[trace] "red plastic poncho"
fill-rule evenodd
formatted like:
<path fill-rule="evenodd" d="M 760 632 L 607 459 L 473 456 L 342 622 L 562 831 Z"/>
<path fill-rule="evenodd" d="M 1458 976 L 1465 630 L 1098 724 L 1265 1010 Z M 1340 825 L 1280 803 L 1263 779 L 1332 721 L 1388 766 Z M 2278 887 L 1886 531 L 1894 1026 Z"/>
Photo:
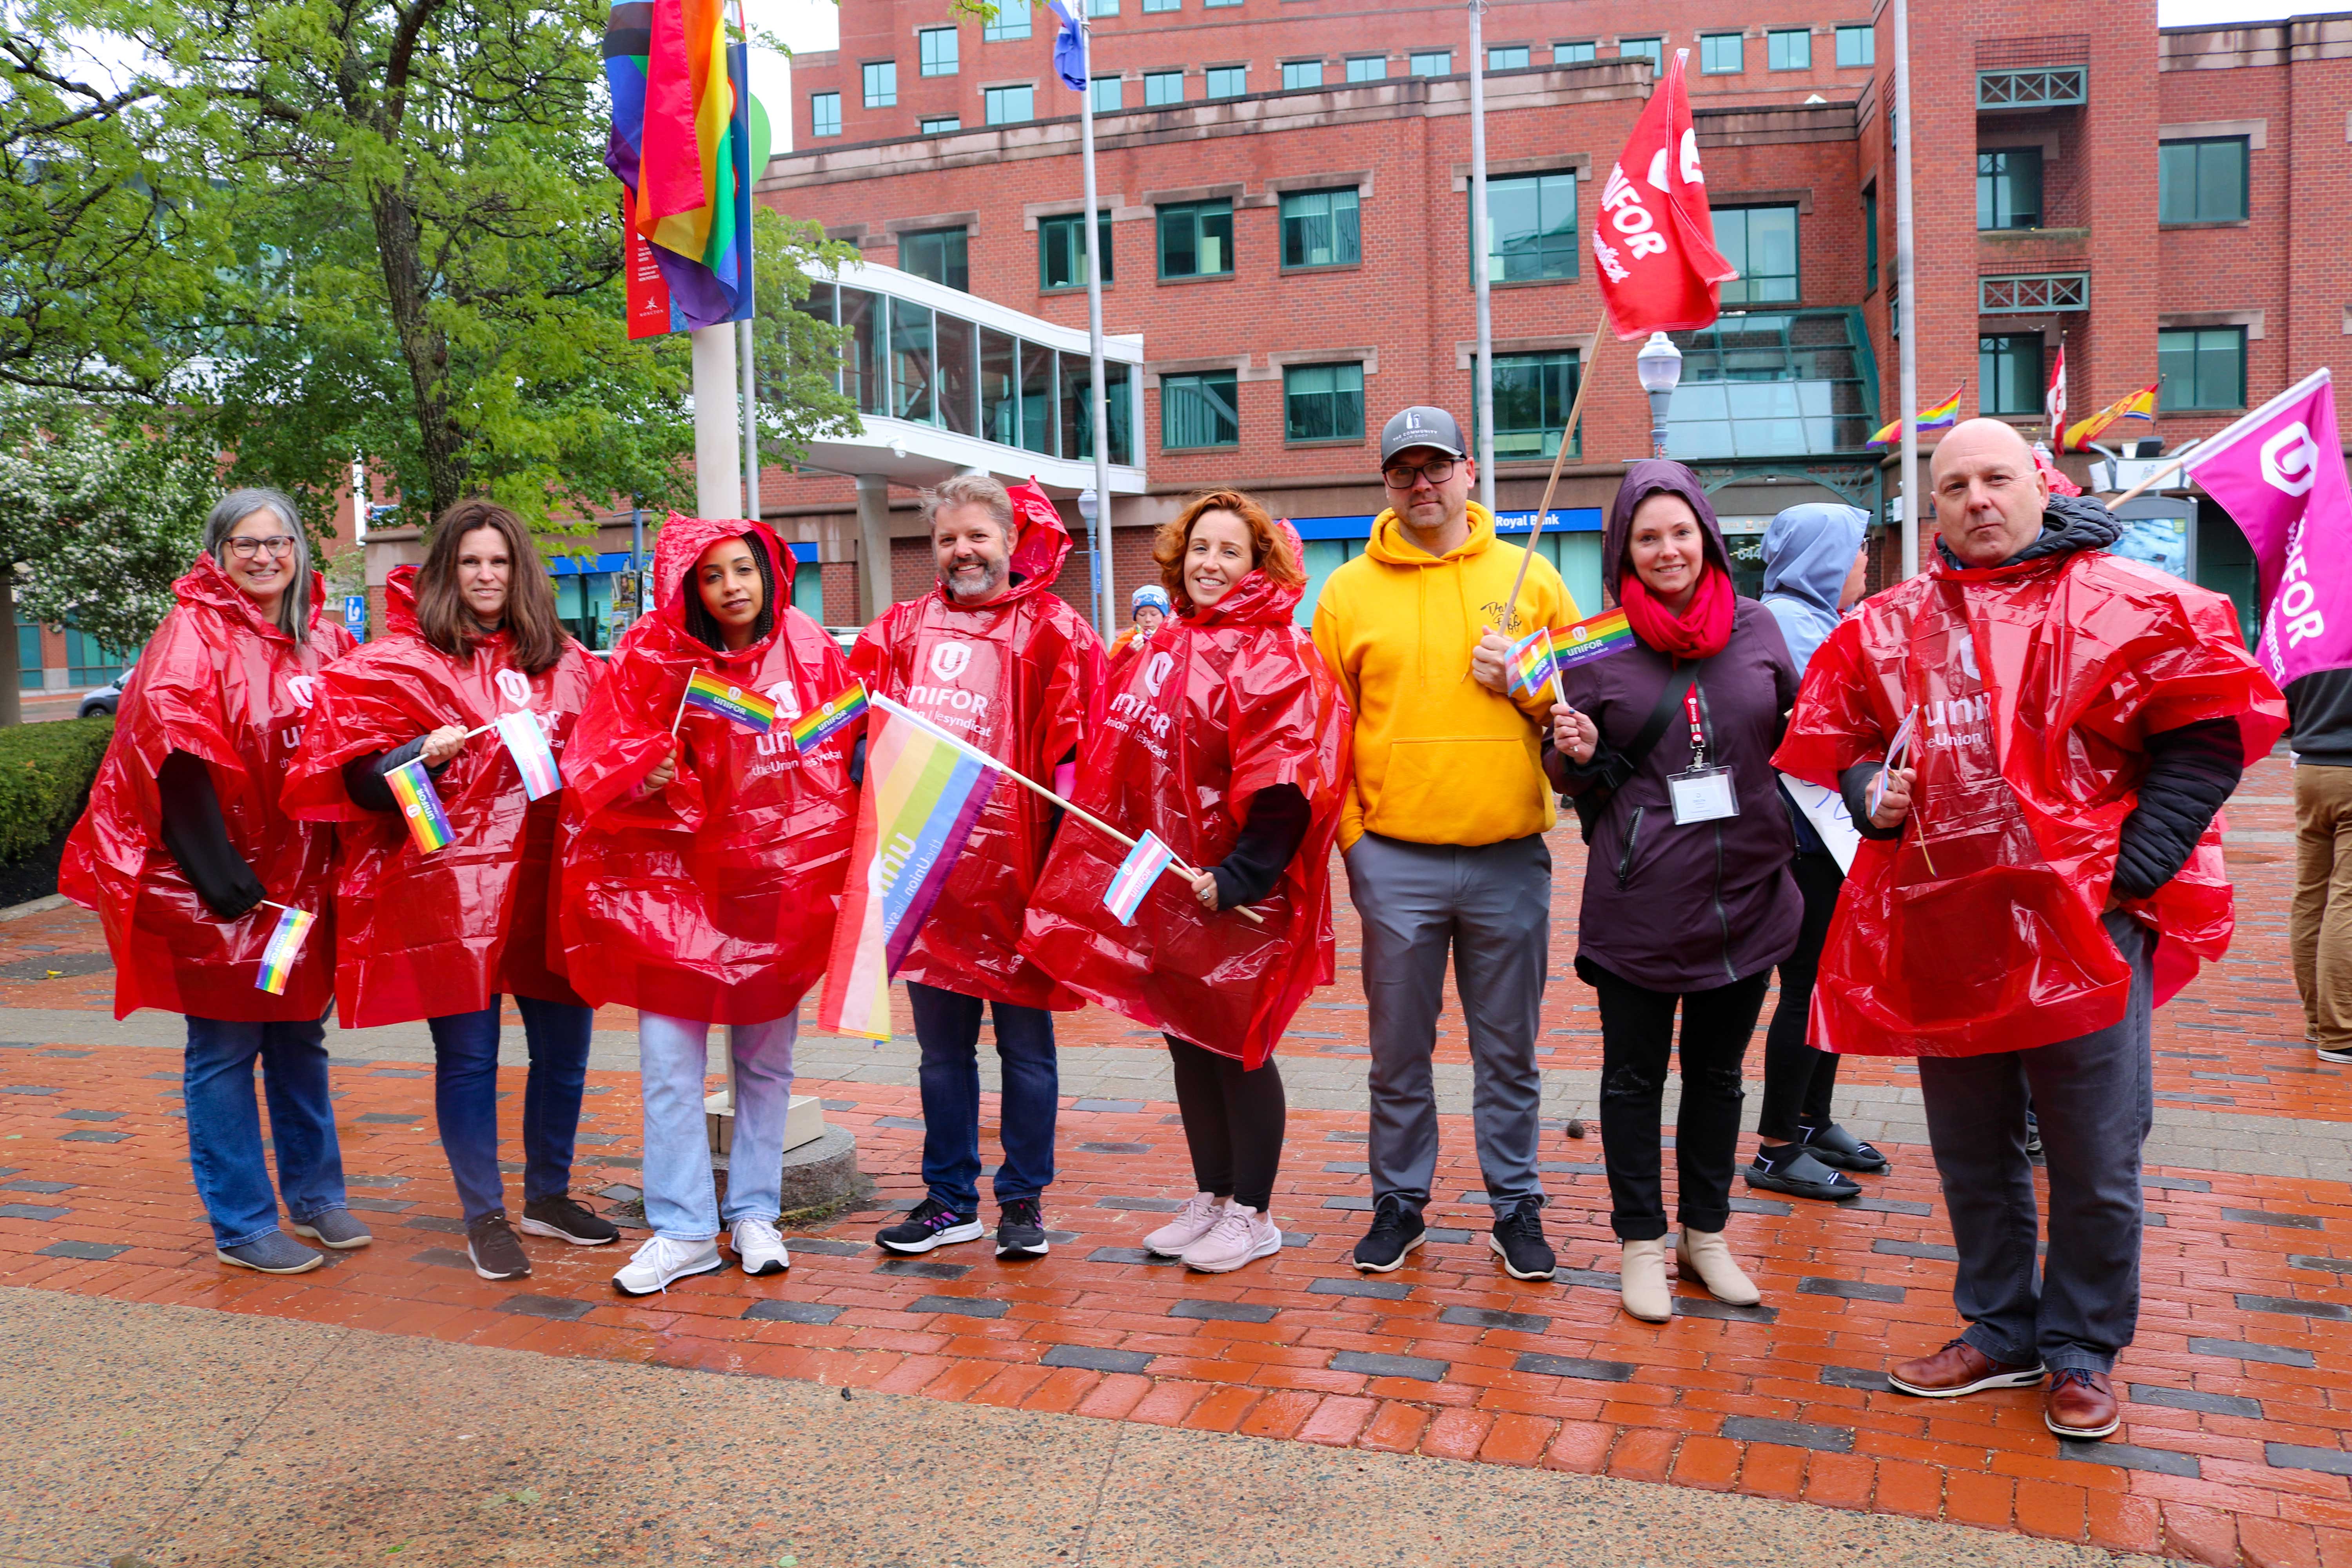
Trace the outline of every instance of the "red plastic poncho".
<path fill-rule="evenodd" d="M 1003 596 L 981 607 L 961 607 L 940 585 L 919 599 L 897 605 L 864 629 L 849 658 L 856 675 L 869 685 L 1050 788 L 1055 770 L 1099 720 L 1104 678 L 1103 645 L 1080 613 L 1050 591 L 1073 542 L 1049 500 L 1032 485 L 1012 488 L 1020 531 L 1009 564 L 1016 581 Z M 899 978 L 986 1000 L 1070 1011 L 1084 1004 L 1016 952 L 1031 889 L 1045 860 L 1050 805 L 1017 783 L 999 780 L 922 930 L 896 974 Z"/>
<path fill-rule="evenodd" d="M 312 705 L 320 668 L 354 646 L 343 627 L 322 617 L 324 581 L 312 574 L 308 641 L 299 644 L 268 619 L 208 554 L 174 584 L 178 603 L 147 643 L 121 700 L 114 733 L 59 867 L 59 890 L 100 915 L 117 972 L 115 1015 L 119 1019 L 143 1006 L 228 1022 L 311 1021 L 323 1016 L 331 995 L 335 925 L 330 895 L 334 846 L 333 829 L 291 820 L 279 794 Z M 157 773 L 173 750 L 205 761 L 232 842 L 272 899 L 317 915 L 281 995 L 257 985 L 259 964 L 281 912 L 263 904 L 234 922 L 221 922 L 204 903 L 163 843 Z"/>
<path fill-rule="evenodd" d="M 824 970 L 856 816 L 848 764 L 862 720 L 802 754 L 786 733 L 791 720 L 847 689 L 855 678 L 830 636 L 789 603 L 793 559 L 763 524 L 671 515 L 659 533 L 655 558 L 657 609 L 628 630 L 574 731 L 567 778 L 561 933 L 570 976 L 587 1000 L 715 1023 L 756 1023 L 788 1016 Z M 685 629 L 695 563 L 715 543 L 746 535 L 770 557 L 779 611 L 771 635 L 739 653 L 716 652 Z M 688 678 L 704 668 L 777 703 L 777 725 L 766 737 L 698 707 L 686 710 L 679 724 L 677 775 L 666 788 L 641 797 L 636 785 L 671 748 L 670 727 Z"/>
<path fill-rule="evenodd" d="M 1303 591 L 1252 572 L 1213 607 L 1187 607 L 1144 646 L 1114 691 L 1106 722 L 1087 742 L 1075 804 L 1132 835 L 1150 828 L 1188 865 L 1214 866 L 1232 848 L 1259 790 L 1295 784 L 1309 805 L 1309 828 L 1269 899 L 1252 906 L 1265 924 L 1202 908 L 1186 879 L 1163 874 L 1125 925 L 1102 902 L 1127 849 L 1083 822 L 1065 822 L 1029 907 L 1022 952 L 1074 991 L 1127 1017 L 1257 1067 L 1265 1062 L 1307 994 L 1335 975 L 1328 865 L 1349 781 L 1350 716 L 1337 682 L 1292 613 Z"/>
<path fill-rule="evenodd" d="M 1863 605 L 1813 655 L 1776 766 L 1827 787 L 1853 763 L 1882 755 L 1906 712 L 1919 706 L 1914 810 L 1901 839 L 1861 842 L 1829 933 L 1814 994 L 1811 1039 L 1823 1048 L 1857 1054 L 1965 1056 L 2053 1044 L 2115 1023 L 2126 1006 L 2130 973 L 2102 929 L 2123 823 L 2137 803 L 2147 735 L 2203 720 L 2236 719 L 2249 762 L 2267 754 L 2286 722 L 2284 698 L 2246 652 L 2229 600 L 2135 563 L 2087 550 L 1992 569 L 1961 570 L 1946 562 Z M 2228 947 L 2234 915 L 2217 817 L 2180 873 L 2148 900 L 2121 905 L 2155 931 L 2156 1000 L 2165 1001 Z"/>
<path fill-rule="evenodd" d="M 511 635 L 502 631 L 479 641 L 462 665 L 424 640 L 415 617 L 415 566 L 394 568 L 384 588 L 387 634 L 334 665 L 320 681 L 318 703 L 285 788 L 288 809 L 299 817 L 341 825 L 337 892 L 341 938 L 337 983 L 338 1015 L 344 1027 L 364 1027 L 480 1010 L 502 994 L 573 1004 L 581 1001 L 555 965 L 549 914 L 557 865 L 561 793 L 529 803 L 516 764 L 495 731 L 473 737 L 434 781 L 455 839 L 430 856 L 417 852 L 403 817 L 352 802 L 341 779 L 346 762 L 394 749 L 443 725 L 483 726 L 501 712 L 528 709 L 537 715 L 561 766 L 577 716 L 602 672 L 594 658 L 569 637 L 556 663 L 534 676 L 514 664 Z"/>

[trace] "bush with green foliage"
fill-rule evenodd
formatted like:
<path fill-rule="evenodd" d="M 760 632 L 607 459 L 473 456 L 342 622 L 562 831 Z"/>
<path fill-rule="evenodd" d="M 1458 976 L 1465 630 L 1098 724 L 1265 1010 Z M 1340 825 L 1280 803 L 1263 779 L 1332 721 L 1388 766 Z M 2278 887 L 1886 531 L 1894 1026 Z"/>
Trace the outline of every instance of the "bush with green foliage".
<path fill-rule="evenodd" d="M 0 728 L 0 865 L 22 861 L 42 853 L 80 814 L 115 726 L 111 716 Z"/>

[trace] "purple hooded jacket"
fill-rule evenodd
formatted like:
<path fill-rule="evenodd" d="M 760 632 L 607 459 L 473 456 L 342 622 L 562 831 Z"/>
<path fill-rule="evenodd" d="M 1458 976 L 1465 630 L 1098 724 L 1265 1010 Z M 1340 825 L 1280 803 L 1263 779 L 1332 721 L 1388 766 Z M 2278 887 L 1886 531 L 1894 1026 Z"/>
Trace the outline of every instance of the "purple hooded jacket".
<path fill-rule="evenodd" d="M 1701 664 L 1696 684 L 1710 765 L 1731 769 L 1739 815 L 1702 824 L 1675 825 L 1666 780 L 1691 766 L 1692 746 L 1685 710 L 1676 702 L 1664 731 L 1638 771 L 1624 778 L 1621 750 L 1633 744 L 1676 670 L 1675 659 L 1643 642 L 1566 673 L 1563 682 L 1569 703 L 1594 719 L 1602 739 L 1591 763 L 1580 768 L 1546 746 L 1546 773 L 1562 794 L 1609 793 L 1591 841 L 1581 900 L 1578 963 L 1589 962 L 1647 989 L 1675 994 L 1713 989 L 1766 970 L 1795 950 L 1802 915 L 1802 900 L 1788 869 L 1795 846 L 1770 762 L 1799 687 L 1798 675 L 1775 616 L 1755 599 L 1739 598 L 1727 647 Z M 1637 504 L 1653 492 L 1669 491 L 1689 501 L 1704 529 L 1707 569 L 1730 571 L 1719 523 L 1696 477 L 1678 463 L 1645 459 L 1631 465 L 1612 510 L 1602 542 L 1603 583 L 1615 601 Z"/>

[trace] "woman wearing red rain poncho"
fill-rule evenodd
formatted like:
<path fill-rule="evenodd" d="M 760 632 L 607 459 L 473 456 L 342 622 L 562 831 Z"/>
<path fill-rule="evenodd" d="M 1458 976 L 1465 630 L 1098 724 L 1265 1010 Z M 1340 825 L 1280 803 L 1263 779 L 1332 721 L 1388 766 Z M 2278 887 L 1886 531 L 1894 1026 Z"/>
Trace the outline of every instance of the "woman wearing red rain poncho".
<path fill-rule="evenodd" d="M 1286 1102 L 1272 1049 L 1308 992 L 1334 977 L 1328 864 L 1348 780 L 1350 717 L 1337 683 L 1293 614 L 1305 584 L 1297 540 L 1247 496 L 1225 490 L 1199 497 L 1160 531 L 1154 549 L 1179 616 L 1131 661 L 1113 693 L 1107 721 L 1086 745 L 1075 804 L 1132 835 L 1149 830 L 1202 874 L 1192 885 L 1172 871 L 1158 879 L 1128 924 L 1103 903 L 1125 853 L 1116 842 L 1083 824 L 1065 826 L 1032 899 L 1022 951 L 1069 988 L 1133 1020 L 1165 1031 L 1199 1192 L 1146 1245 L 1202 1272 L 1228 1272 L 1280 1249 L 1282 1233 L 1268 1213 L 1286 1125 Z M 1263 925 L 1227 911 L 1252 905 Z"/>
<path fill-rule="evenodd" d="M 562 630 L 549 581 L 525 524 L 510 510 L 482 500 L 457 504 L 436 525 L 423 566 L 395 568 L 386 584 L 387 634 L 336 665 L 320 682 L 318 704 L 286 790 L 294 815 L 340 824 L 338 1008 L 345 1028 L 426 1019 L 435 1046 L 436 1124 L 467 1223 L 468 1254 L 482 1279 L 522 1279 L 531 1266 L 506 1217 L 498 1161 L 497 1074 L 501 996 L 514 995 L 531 1060 L 523 1100 L 524 1231 L 590 1246 L 616 1240 L 618 1230 L 567 1196 L 593 1016 L 551 962 L 550 900 L 553 889 L 561 800 L 554 793 L 530 802 L 516 761 L 495 730 L 467 737 L 505 712 L 530 712 L 558 758 L 600 670 L 593 658 Z M 420 760 L 446 816 L 452 841 L 430 853 L 418 850 L 386 775 Z"/>
<path fill-rule="evenodd" d="M 315 1269 L 324 1258 L 282 1233 L 263 1148 L 252 1072 L 260 1059 L 285 1205 L 297 1232 L 339 1250 L 366 1246 L 371 1237 L 348 1212 L 321 1023 L 331 996 L 335 928 L 329 902 L 332 831 L 288 819 L 279 801 L 280 782 L 302 732 L 320 666 L 351 649 L 350 636 L 319 616 L 322 594 L 292 502 L 275 490 L 236 489 L 212 509 L 201 555 L 174 588 L 178 603 L 148 642 L 125 691 L 112 740 L 60 865 L 59 890 L 100 913 L 117 971 L 116 1016 L 151 1006 L 186 1016 L 184 1079 L 191 1167 L 224 1263 L 276 1274 Z M 282 911 L 273 902 L 315 915 L 276 994 L 257 983 Z"/>
<path fill-rule="evenodd" d="M 639 1296 L 724 1267 L 715 1240 L 723 1222 L 744 1273 L 776 1274 L 790 1265 L 776 1226 L 799 1001 L 824 969 L 855 824 L 854 761 L 862 742 L 862 721 L 801 752 L 786 732 L 792 719 L 845 689 L 854 679 L 831 637 L 790 604 L 793 559 L 762 524 L 671 516 L 658 534 L 655 563 L 658 608 L 627 633 L 573 732 L 560 922 L 569 973 L 592 1004 L 621 1003 L 638 1009 L 644 1114 L 642 1187 L 653 1236 L 614 1277 L 621 1292 Z M 710 1025 L 729 1025 L 736 1107 L 725 1212 L 716 1204 L 702 1100 Z M 689 678 L 701 669 L 777 704 L 775 728 L 763 735 L 714 711 L 680 705 Z"/>

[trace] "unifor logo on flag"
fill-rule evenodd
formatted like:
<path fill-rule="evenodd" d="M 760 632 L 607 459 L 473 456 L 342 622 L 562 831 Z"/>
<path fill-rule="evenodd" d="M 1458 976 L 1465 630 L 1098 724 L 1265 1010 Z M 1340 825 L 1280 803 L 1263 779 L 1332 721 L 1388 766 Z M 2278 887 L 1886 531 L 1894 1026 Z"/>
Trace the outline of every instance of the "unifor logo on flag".
<path fill-rule="evenodd" d="M 1712 325 L 1719 315 L 1719 285 L 1738 276 L 1717 248 L 1685 79 L 1686 50 L 1679 50 L 1660 80 L 1603 186 L 1591 237 L 1607 315 L 1618 337 L 1630 340 L 1658 331 L 1698 330 Z"/>
<path fill-rule="evenodd" d="M 2352 494 L 2339 445 L 2330 371 L 2321 369 L 2200 446 L 2184 462 L 2184 473 L 2221 504 L 2245 533 L 2258 563 L 2263 625 L 2256 656 L 2281 688 L 2309 673 L 2352 667 Z"/>

